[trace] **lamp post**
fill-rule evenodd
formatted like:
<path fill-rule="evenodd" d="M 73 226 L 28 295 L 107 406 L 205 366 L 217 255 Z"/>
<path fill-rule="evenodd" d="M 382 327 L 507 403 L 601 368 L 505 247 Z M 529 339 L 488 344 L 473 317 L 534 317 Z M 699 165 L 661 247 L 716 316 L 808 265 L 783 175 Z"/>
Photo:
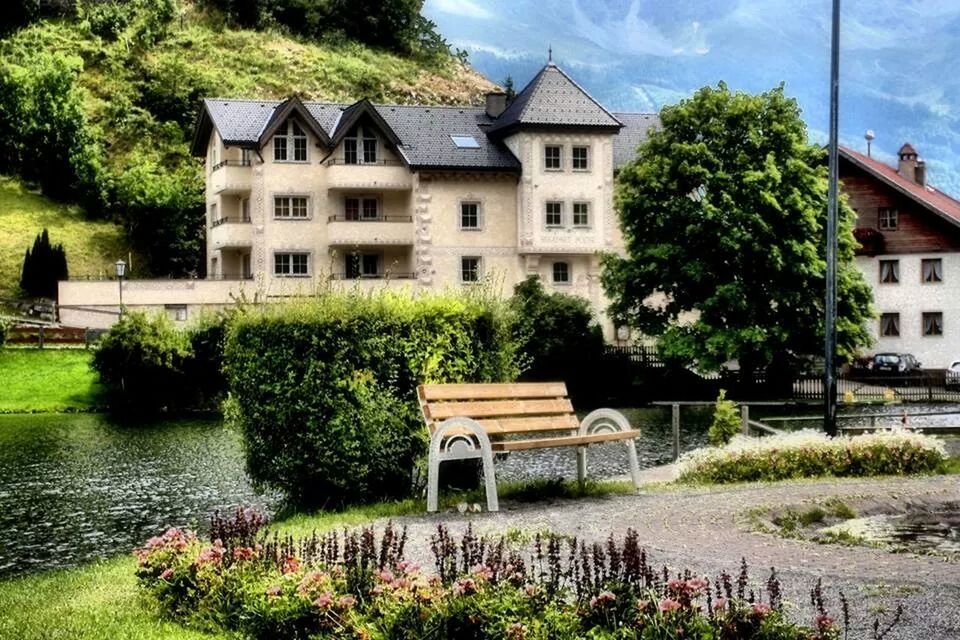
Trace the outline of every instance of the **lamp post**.
<path fill-rule="evenodd" d="M 837 409 L 836 351 L 837 279 L 837 231 L 838 209 L 838 131 L 839 109 L 839 76 L 840 0 L 832 0 L 832 13 L 830 91 L 829 148 L 829 180 L 826 234 L 826 267 L 825 328 L 824 399 L 824 429 L 828 435 L 833 436 L 837 433 L 836 413 Z"/>
<path fill-rule="evenodd" d="M 115 263 L 117 279 L 118 279 L 119 301 L 119 314 L 121 318 L 123 314 L 123 305 L 122 294 L 123 290 L 122 283 L 125 274 L 126 266 L 126 262 L 121 259 Z"/>

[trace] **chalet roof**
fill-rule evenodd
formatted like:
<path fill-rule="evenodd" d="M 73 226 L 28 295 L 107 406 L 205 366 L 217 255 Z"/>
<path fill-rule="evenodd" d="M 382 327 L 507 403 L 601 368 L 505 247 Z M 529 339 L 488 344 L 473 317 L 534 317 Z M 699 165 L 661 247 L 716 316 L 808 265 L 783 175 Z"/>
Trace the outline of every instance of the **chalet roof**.
<path fill-rule="evenodd" d="M 946 220 L 960 227 L 960 202 L 933 187 L 921 185 L 910 179 L 899 174 L 897 169 L 866 155 L 845 147 L 840 147 L 839 153 L 842 157 L 895 190 Z"/>
<path fill-rule="evenodd" d="M 518 172 L 521 164 L 496 136 L 487 135 L 498 120 L 488 117 L 483 107 L 463 107 L 408 105 L 377 105 L 364 100 L 352 105 L 320 102 L 298 102 L 296 113 L 301 105 L 322 131 L 321 142 L 336 144 L 342 136 L 363 113 L 369 115 L 409 165 L 416 170 L 435 169 L 494 170 Z M 197 126 L 192 151 L 196 155 L 205 155 L 210 133 L 216 128 L 226 146 L 261 147 L 269 125 L 278 123 L 280 110 L 293 109 L 291 101 L 205 99 Z M 619 167 L 632 157 L 637 145 L 645 139 L 648 128 L 659 121 L 654 114 L 620 114 L 616 117 L 604 111 L 609 118 L 606 125 L 613 133 L 619 132 L 614 141 L 615 166 Z M 477 148 L 460 148 L 450 136 L 469 136 L 477 142 Z M 620 124 L 619 117 L 623 118 L 626 124 Z"/>
<path fill-rule="evenodd" d="M 617 130 L 622 127 L 621 122 L 551 61 L 520 91 L 489 129 L 490 134 L 505 135 L 511 131 L 522 128 L 593 128 Z"/>

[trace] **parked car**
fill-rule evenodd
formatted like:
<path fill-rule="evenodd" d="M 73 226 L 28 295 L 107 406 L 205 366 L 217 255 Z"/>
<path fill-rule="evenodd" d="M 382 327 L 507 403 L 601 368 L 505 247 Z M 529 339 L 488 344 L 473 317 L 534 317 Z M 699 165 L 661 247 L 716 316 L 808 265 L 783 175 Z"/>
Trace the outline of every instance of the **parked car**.
<path fill-rule="evenodd" d="M 947 369 L 945 375 L 945 389 L 960 389 L 960 360 L 953 361 Z"/>
<path fill-rule="evenodd" d="M 921 363 L 911 354 L 883 353 L 879 353 L 874 356 L 868 368 L 875 373 L 889 374 L 903 376 L 907 376 L 922 373 Z"/>

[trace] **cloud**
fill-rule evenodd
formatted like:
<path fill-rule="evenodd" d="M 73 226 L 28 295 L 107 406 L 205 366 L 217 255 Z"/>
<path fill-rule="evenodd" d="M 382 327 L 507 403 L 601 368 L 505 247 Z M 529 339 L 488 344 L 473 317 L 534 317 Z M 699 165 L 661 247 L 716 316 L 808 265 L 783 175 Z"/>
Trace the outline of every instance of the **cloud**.
<path fill-rule="evenodd" d="M 427 8 L 436 10 L 445 13 L 468 18 L 486 20 L 493 18 L 493 14 L 489 11 L 472 0 L 429 0 Z"/>
<path fill-rule="evenodd" d="M 632 0 L 624 15 L 600 16 L 591 3 L 584 8 L 579 0 L 573 0 L 572 6 L 574 30 L 581 36 L 606 50 L 623 55 L 651 55 L 661 57 L 671 57 L 681 55 L 703 55 L 711 51 L 699 21 L 674 25 L 672 30 L 666 31 L 652 21 L 642 17 L 642 0 Z"/>

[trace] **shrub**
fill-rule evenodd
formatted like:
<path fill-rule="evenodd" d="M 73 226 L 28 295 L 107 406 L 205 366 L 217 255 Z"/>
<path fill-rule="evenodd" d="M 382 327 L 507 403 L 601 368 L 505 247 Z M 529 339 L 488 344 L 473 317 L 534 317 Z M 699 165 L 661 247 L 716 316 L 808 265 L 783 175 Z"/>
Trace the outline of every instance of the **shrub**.
<path fill-rule="evenodd" d="M 887 431 L 853 437 L 840 436 L 833 439 L 818 431 L 805 430 L 788 434 L 758 438 L 736 436 L 727 447 L 695 450 L 681 457 L 680 481 L 690 482 L 721 483 L 747 481 L 774 481 L 794 478 L 827 476 L 842 477 L 935 473 L 947 457 L 942 441 L 915 432 Z"/>
<path fill-rule="evenodd" d="M 522 358 L 523 378 L 527 380 L 567 381 L 569 393 L 576 399 L 590 402 L 605 392 L 606 380 L 599 365 L 604 346 L 601 328 L 595 321 L 588 301 L 576 296 L 555 292 L 547 292 L 538 277 L 531 277 L 516 286 L 510 304 L 516 318 L 514 332 Z"/>
<path fill-rule="evenodd" d="M 740 432 L 742 425 L 741 417 L 738 415 L 736 403 L 726 399 L 726 391 L 721 389 L 716 401 L 714 416 L 708 431 L 708 439 L 711 445 L 721 446 L 730 442 L 732 438 Z"/>
<path fill-rule="evenodd" d="M 132 407 L 152 409 L 188 405 L 183 392 L 188 389 L 184 366 L 190 354 L 189 345 L 185 334 L 176 330 L 171 321 L 164 315 L 149 316 L 139 312 L 128 312 L 101 338 L 96 347 L 92 364 L 111 397 L 114 408 Z"/>
<path fill-rule="evenodd" d="M 2 348 L 6 343 L 10 327 L 7 321 L 0 319 L 0 348 Z"/>
<path fill-rule="evenodd" d="M 513 343 L 509 335 L 508 315 L 498 302 L 478 295 L 410 297 L 408 293 L 353 294 L 324 294 L 314 300 L 266 307 L 237 317 L 228 328 L 224 366 L 230 389 L 228 416 L 245 434 L 247 469 L 255 482 L 282 490 L 294 502 L 307 505 L 334 504 L 409 495 L 414 462 L 425 450 L 425 431 L 416 400 L 415 385 L 424 382 L 504 381 L 515 378 Z"/>
<path fill-rule="evenodd" d="M 379 638 L 401 640 L 427 638 L 519 640 L 635 640 L 655 638 L 713 638 L 717 640 L 838 640 L 846 631 L 847 600 L 841 596 L 845 620 L 838 624 L 827 612 L 819 582 L 811 592 L 814 617 L 810 626 L 798 625 L 785 616 L 781 581 L 773 569 L 763 588 L 755 590 L 744 560 L 737 574 L 723 572 L 712 580 L 687 570 L 674 573 L 651 565 L 635 531 L 600 544 L 538 533 L 530 550 L 501 539 L 478 538 L 469 527 L 462 538 L 452 536 L 442 523 L 429 541 L 437 573 L 431 574 L 403 558 L 407 534 L 388 525 L 379 536 L 372 528 L 292 540 L 262 535 L 253 543 L 249 516 L 239 512 L 236 525 L 214 527 L 220 536 L 237 529 L 241 535 L 201 543 L 193 533 L 173 528 L 136 551 L 140 585 L 154 597 L 166 614 L 199 627 L 227 629 L 251 638 Z"/>

